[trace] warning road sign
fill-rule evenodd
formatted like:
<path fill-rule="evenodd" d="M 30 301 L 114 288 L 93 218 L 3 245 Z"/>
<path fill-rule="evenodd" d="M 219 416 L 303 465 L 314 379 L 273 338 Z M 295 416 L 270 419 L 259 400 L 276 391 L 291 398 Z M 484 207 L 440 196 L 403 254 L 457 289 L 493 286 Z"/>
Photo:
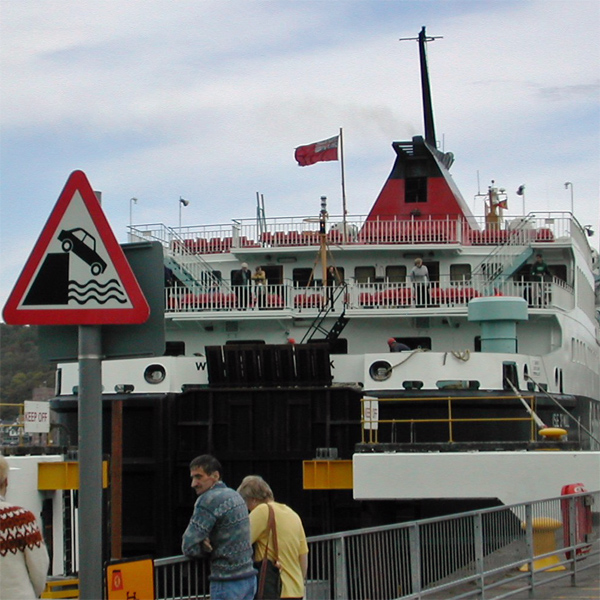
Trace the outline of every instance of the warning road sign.
<path fill-rule="evenodd" d="M 140 324 L 149 318 L 149 306 L 93 191 L 83 171 L 75 171 L 70 176 L 15 286 L 4 308 L 3 317 L 8 324 L 62 325 Z"/>

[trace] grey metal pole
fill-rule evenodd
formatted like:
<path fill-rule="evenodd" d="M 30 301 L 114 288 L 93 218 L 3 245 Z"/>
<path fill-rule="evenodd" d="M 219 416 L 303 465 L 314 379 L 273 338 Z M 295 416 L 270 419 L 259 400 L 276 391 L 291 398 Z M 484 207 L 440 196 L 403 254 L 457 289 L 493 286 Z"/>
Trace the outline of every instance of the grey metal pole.
<path fill-rule="evenodd" d="M 102 530 L 103 526 L 102 509 L 102 442 L 101 333 L 101 326 L 80 325 L 79 330 L 79 401 L 78 420 L 79 478 L 79 561 L 80 599 L 85 600 L 97 600 L 103 597 L 102 550 Z"/>
<path fill-rule="evenodd" d="M 339 128 L 340 152 L 341 176 L 342 198 L 343 226 L 342 239 L 344 244 L 347 242 L 347 211 L 346 198 L 345 175 L 344 159 L 343 138 L 343 129 Z"/>

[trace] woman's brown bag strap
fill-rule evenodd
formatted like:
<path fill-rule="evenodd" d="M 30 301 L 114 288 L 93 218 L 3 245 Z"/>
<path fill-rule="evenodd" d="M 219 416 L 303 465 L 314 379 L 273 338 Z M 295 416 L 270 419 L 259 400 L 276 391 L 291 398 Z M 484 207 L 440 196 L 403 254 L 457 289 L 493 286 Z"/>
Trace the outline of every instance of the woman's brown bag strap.
<path fill-rule="evenodd" d="M 271 505 L 267 504 L 269 511 L 269 530 L 272 530 L 273 538 L 273 542 L 275 553 L 275 562 L 278 562 L 278 545 L 277 536 L 276 523 L 273 509 Z M 268 542 L 268 536 L 267 539 Z"/>
<path fill-rule="evenodd" d="M 262 599 L 264 595 L 264 590 L 266 579 L 266 573 L 268 557 L 269 539 L 269 534 L 272 529 L 273 535 L 273 540 L 275 552 L 275 565 L 278 561 L 278 547 L 276 527 L 273 508 L 270 504 L 267 504 L 269 512 L 267 531 L 267 540 L 264 557 L 263 557 L 258 579 L 258 586 L 256 598 Z"/>

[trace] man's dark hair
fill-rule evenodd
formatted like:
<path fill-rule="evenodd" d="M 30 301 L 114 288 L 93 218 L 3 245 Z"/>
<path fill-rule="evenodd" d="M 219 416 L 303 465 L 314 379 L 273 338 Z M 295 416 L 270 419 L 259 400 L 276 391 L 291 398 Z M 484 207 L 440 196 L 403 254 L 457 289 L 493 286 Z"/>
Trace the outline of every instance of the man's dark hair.
<path fill-rule="evenodd" d="M 213 456 L 208 454 L 204 454 L 196 457 L 191 462 L 189 466 L 190 470 L 197 468 L 202 468 L 207 475 L 211 475 L 215 472 L 219 472 L 221 475 L 222 468 L 220 462 Z"/>

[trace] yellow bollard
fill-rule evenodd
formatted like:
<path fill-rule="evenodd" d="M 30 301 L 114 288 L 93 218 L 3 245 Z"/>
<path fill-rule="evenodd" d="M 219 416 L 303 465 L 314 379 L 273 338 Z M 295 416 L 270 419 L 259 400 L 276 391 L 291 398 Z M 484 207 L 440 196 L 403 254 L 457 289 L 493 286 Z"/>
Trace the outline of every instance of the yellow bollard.
<path fill-rule="evenodd" d="M 547 427 L 539 430 L 538 434 L 546 439 L 550 439 L 552 440 L 559 441 L 563 437 L 567 435 L 567 430 L 560 428 L 555 428 Z"/>
<path fill-rule="evenodd" d="M 533 537 L 533 552 L 535 556 L 552 552 L 556 550 L 555 531 L 562 526 L 562 522 L 549 517 L 538 517 L 533 519 L 532 523 Z M 560 562 L 558 555 L 553 555 L 538 559 L 533 561 L 533 565 L 534 571 L 542 570 L 551 571 L 560 571 L 565 570 L 565 566 L 559 564 Z M 529 571 L 529 562 L 519 568 L 520 571 L 525 572 Z M 526 529 L 526 523 L 522 523 L 522 528 Z"/>

